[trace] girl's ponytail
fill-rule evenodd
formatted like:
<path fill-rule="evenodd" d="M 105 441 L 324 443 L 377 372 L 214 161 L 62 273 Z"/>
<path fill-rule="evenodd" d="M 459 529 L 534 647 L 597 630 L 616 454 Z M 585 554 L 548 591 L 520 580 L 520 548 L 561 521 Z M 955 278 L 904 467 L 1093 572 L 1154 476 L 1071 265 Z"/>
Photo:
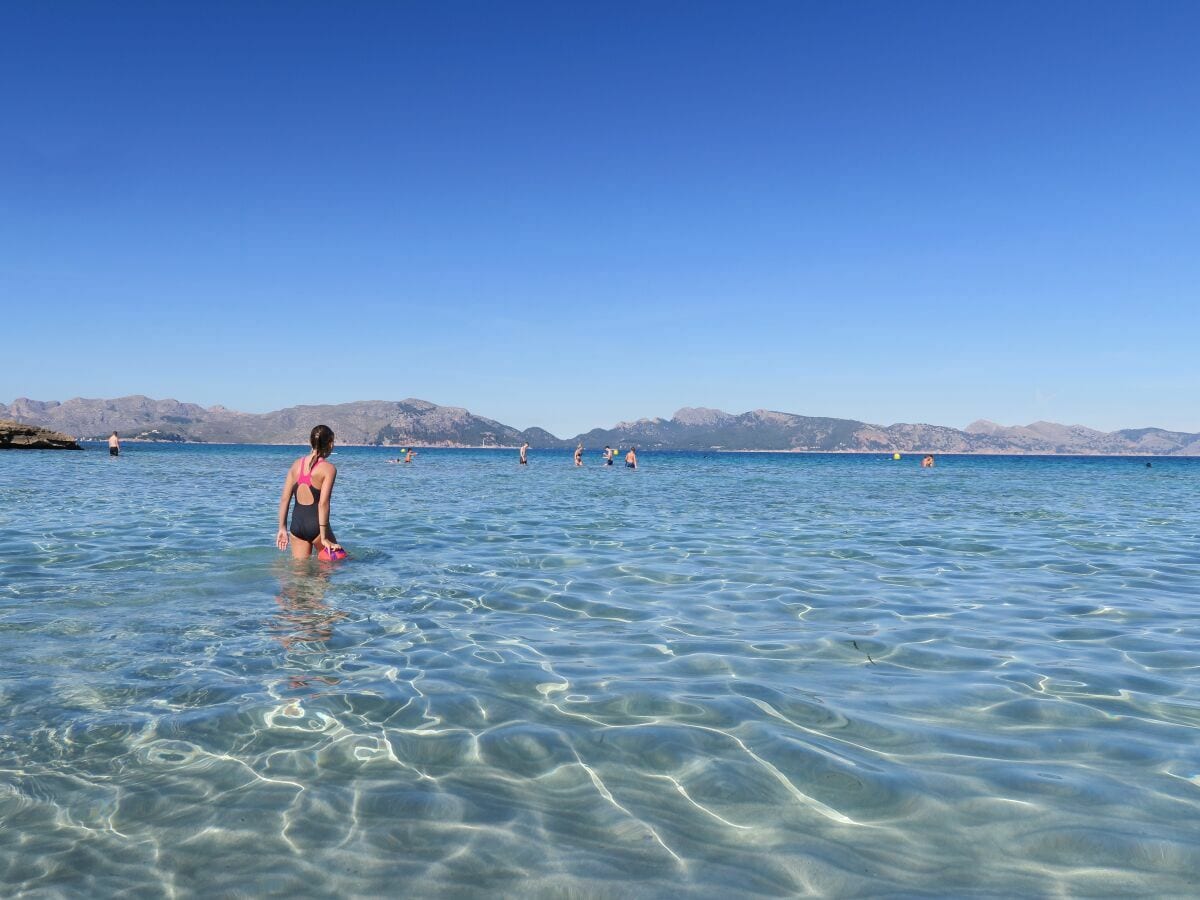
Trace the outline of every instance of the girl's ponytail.
<path fill-rule="evenodd" d="M 310 437 L 310 443 L 313 450 L 317 452 L 318 456 L 323 459 L 328 457 L 332 451 L 334 436 L 334 432 L 327 426 L 322 424 L 314 427 L 311 432 Z"/>

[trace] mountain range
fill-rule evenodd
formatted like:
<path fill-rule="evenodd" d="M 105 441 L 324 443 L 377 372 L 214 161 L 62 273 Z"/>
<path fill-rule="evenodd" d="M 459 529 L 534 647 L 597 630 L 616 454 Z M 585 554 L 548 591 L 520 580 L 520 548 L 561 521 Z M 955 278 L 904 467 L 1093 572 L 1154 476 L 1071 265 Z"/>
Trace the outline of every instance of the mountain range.
<path fill-rule="evenodd" d="M 1004 426 L 981 419 L 963 430 L 927 424 L 876 425 L 859 421 L 762 410 L 733 414 L 707 408 L 683 408 L 669 418 L 640 419 L 562 439 L 540 428 L 517 429 L 457 407 L 443 406 L 412 398 L 401 401 L 363 401 L 331 405 L 299 406 L 262 414 L 241 413 L 226 408 L 133 396 L 109 400 L 76 398 L 64 402 L 17 399 L 10 405 L 0 404 L 0 417 L 49 427 L 85 439 L 102 439 L 114 430 L 132 439 L 226 443 L 305 444 L 313 424 L 329 424 L 342 444 L 453 447 L 515 447 L 526 441 L 536 448 L 567 448 L 581 441 L 590 449 L 609 445 L 656 450 L 736 450 L 838 452 L 920 452 L 947 453 L 1200 455 L 1200 435 L 1155 428 L 1142 428 L 1103 432 L 1082 426 L 1040 422 L 1024 426 Z"/>

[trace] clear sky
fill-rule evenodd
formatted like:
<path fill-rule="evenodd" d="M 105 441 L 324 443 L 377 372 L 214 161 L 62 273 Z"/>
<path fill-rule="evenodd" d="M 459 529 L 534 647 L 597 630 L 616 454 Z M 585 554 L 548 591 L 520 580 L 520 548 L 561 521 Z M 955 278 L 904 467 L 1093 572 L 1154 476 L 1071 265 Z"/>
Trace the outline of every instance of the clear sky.
<path fill-rule="evenodd" d="M 416 397 L 564 435 L 692 405 L 963 426 L 980 416 L 1011 425 L 1044 419 L 1109 429 L 1153 425 L 1200 432 L 1200 2 L 682 2 L 204 3 L 9 2 L 0 5 L 0 293 L 4 340 L 0 401 L 146 394 L 258 412 L 304 403 Z"/>

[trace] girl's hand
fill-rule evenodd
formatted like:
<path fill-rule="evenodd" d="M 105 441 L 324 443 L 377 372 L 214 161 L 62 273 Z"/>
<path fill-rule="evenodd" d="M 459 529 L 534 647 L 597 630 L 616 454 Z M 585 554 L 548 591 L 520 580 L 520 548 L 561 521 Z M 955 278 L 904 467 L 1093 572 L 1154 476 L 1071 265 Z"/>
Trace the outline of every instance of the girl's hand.
<path fill-rule="evenodd" d="M 285 528 L 280 528 L 278 529 L 276 537 L 276 546 L 281 551 L 287 549 L 289 541 L 289 536 Z"/>
<path fill-rule="evenodd" d="M 324 545 L 325 547 L 331 554 L 338 551 L 342 551 L 344 549 L 340 543 L 327 541 Z"/>

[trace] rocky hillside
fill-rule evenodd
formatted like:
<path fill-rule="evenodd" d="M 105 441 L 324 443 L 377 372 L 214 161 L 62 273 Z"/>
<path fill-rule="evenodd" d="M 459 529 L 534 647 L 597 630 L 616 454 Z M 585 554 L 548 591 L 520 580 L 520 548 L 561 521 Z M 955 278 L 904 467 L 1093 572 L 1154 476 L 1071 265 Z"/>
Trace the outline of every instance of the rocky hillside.
<path fill-rule="evenodd" d="M 319 423 L 329 424 L 343 444 L 447 446 L 519 446 L 525 439 L 540 447 L 567 445 L 538 428 L 523 432 L 490 419 L 476 416 L 461 408 L 442 406 L 416 399 L 400 401 L 366 401 L 334 405 L 294 407 L 263 414 L 241 413 L 219 406 L 205 408 L 194 404 L 136 396 L 109 400 L 76 398 L 62 403 L 18 399 L 10 406 L 0 405 L 0 416 L 22 421 L 42 422 L 85 439 L 104 439 L 114 430 L 129 439 L 242 443 L 306 444 L 312 426 Z"/>
<path fill-rule="evenodd" d="M 1069 426 L 1041 421 L 1025 426 L 1003 426 L 981 419 L 966 428 L 967 434 L 987 437 L 1018 452 L 1081 454 L 1143 454 L 1166 455 L 1200 455 L 1200 434 L 1192 434 L 1155 428 L 1129 429 L 1108 433 L 1077 425 Z"/>
<path fill-rule="evenodd" d="M 943 426 L 904 423 L 882 426 L 854 420 L 804 416 L 761 409 L 737 415 L 711 409 L 684 408 L 669 419 L 658 418 L 619 423 L 611 429 L 596 429 L 581 436 L 586 446 L 636 446 L 647 449 L 887 452 L 1074 454 L 1125 454 L 1200 455 L 1200 435 L 1153 429 L 1130 430 L 1107 433 L 1081 427 L 1043 423 L 1011 428 L 978 421 L 964 431 Z"/>
<path fill-rule="evenodd" d="M 522 431 L 456 407 L 447 407 L 412 398 L 402 401 L 365 401 L 333 405 L 295 407 L 263 414 L 240 413 L 220 406 L 209 407 L 136 396 L 110 400 L 73 399 L 62 403 L 18 399 L 10 406 L 0 405 L 0 417 L 43 424 L 83 438 L 104 438 L 115 429 L 124 438 L 242 443 L 306 443 L 310 428 L 317 423 L 330 424 L 342 443 L 393 446 L 519 446 L 524 440 L 540 449 L 572 447 L 581 439 L 587 448 L 636 446 L 643 449 L 978 453 L 1200 455 L 1200 435 L 1149 428 L 1102 432 L 1084 427 L 1037 422 L 1027 426 L 1004 426 L 981 420 L 963 430 L 927 424 L 876 425 L 855 420 L 805 416 L 762 409 L 739 414 L 701 408 L 683 408 L 669 419 L 655 418 L 626 422 L 564 440 L 538 427 Z"/>

